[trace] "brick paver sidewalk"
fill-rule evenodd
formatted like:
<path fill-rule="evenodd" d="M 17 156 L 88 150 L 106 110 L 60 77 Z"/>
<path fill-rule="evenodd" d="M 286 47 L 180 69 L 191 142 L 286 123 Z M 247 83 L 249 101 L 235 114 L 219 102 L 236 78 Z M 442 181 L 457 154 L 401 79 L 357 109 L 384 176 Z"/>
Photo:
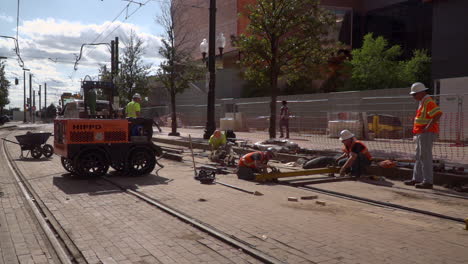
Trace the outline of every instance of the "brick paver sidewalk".
<path fill-rule="evenodd" d="M 219 185 L 203 185 L 194 180 L 190 156 L 184 156 L 184 163 L 162 160 L 165 168 L 145 177 L 110 176 L 113 180 L 147 194 L 234 237 L 247 242 L 257 249 L 288 263 L 468 263 L 468 257 L 468 231 L 463 230 L 463 225 L 444 220 L 362 204 L 319 194 L 319 199 L 326 205 L 315 204 L 315 200 L 287 201 L 288 196 L 298 197 L 312 195 L 307 191 L 279 185 L 265 185 L 239 180 L 233 174 L 217 176 L 220 181 L 265 194 L 261 196 L 254 196 Z M 87 180 L 69 176 L 61 166 L 58 157 L 51 160 L 36 162 L 16 161 L 26 176 L 57 219 L 69 233 L 91 263 L 112 260 L 119 263 L 133 263 L 146 261 L 148 263 L 245 262 L 254 260 L 186 225 L 182 225 L 171 217 L 158 213 L 156 209 L 125 194 L 101 180 Z M 381 186 L 361 188 L 366 193 L 379 192 Z M 9 145 L 13 156 L 19 155 L 17 146 Z M 197 156 L 196 161 L 198 165 L 207 162 L 206 158 Z M 409 199 L 429 199 L 418 197 Z"/>
<path fill-rule="evenodd" d="M 40 228 L 34 219 L 34 214 L 30 211 L 29 206 L 19 188 L 14 177 L 11 172 L 6 159 L 3 155 L 3 142 L 0 141 L 0 263 L 10 264 L 19 263 L 34 263 L 39 264 L 54 263 L 49 253 L 46 243 L 45 236 Z M 0 135 L 5 133 L 0 131 Z"/>

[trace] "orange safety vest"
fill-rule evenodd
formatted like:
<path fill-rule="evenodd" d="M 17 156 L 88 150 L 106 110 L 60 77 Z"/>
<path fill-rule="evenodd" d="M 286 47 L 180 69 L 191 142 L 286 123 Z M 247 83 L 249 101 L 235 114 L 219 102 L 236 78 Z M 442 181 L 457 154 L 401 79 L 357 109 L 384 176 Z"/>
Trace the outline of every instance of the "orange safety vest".
<path fill-rule="evenodd" d="M 418 107 L 414 121 L 413 132 L 414 134 L 418 134 L 423 133 L 423 130 L 427 125 L 437 114 L 442 113 L 439 106 L 435 102 L 432 98 L 428 96 L 421 102 L 419 107 Z M 439 133 L 439 124 L 434 122 L 428 130 L 428 132 Z"/>
<path fill-rule="evenodd" d="M 261 158 L 260 162 L 263 162 L 268 161 L 266 157 L 263 152 L 259 151 L 255 152 L 252 152 L 245 155 L 240 158 L 239 161 L 238 166 L 241 167 L 256 168 L 255 163 L 255 162 L 252 158 L 252 156 L 256 154 L 260 154 L 261 156 Z"/>
<path fill-rule="evenodd" d="M 363 154 L 367 157 L 368 160 L 372 160 L 372 157 L 366 145 L 360 141 L 359 140 L 355 140 L 352 144 L 349 149 L 348 149 L 345 144 L 342 149 L 343 149 L 343 152 L 349 155 L 351 151 L 356 143 L 360 143 L 364 148 L 361 152 Z"/>

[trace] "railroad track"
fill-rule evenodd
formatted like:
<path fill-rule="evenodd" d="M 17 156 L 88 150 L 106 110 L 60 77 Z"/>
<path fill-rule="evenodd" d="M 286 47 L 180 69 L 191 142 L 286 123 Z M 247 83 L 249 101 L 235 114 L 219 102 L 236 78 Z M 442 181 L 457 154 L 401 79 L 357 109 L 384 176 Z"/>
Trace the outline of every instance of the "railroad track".
<path fill-rule="evenodd" d="M 371 205 L 381 207 L 389 208 L 413 213 L 429 216 L 464 224 L 467 223 L 465 219 L 437 213 L 429 211 L 397 204 L 367 198 L 349 194 L 333 191 L 331 191 L 315 187 L 304 185 L 306 186 L 294 186 L 294 184 L 290 183 L 287 180 L 282 182 L 282 184 L 309 191 L 323 194 L 354 201 Z M 443 193 L 436 191 L 430 192 L 419 190 L 415 190 L 407 188 L 401 187 L 392 187 L 382 186 L 380 187 L 392 188 L 402 190 L 415 192 L 427 195 L 442 196 L 450 198 L 461 199 L 468 200 L 468 197 L 454 194 Z M 188 163 L 186 165 L 190 166 Z"/>
<path fill-rule="evenodd" d="M 53 249 L 61 263 L 79 264 L 84 263 L 88 263 L 85 257 L 80 250 L 67 233 L 61 224 L 57 221 L 52 213 L 47 207 L 13 160 L 5 142 L 3 142 L 3 151 L 14 174 L 16 175 L 18 183 L 37 213 L 35 215 L 44 230 Z M 167 214 L 171 215 L 183 222 L 187 223 L 208 235 L 221 241 L 264 263 L 278 264 L 283 262 L 267 254 L 252 247 L 249 243 L 231 235 L 229 235 L 185 213 L 175 209 L 162 202 L 147 195 L 141 192 L 127 188 L 104 176 L 102 179 L 118 188 L 127 194 L 143 201 Z"/>
<path fill-rule="evenodd" d="M 156 199 L 151 197 L 144 193 L 130 189 L 106 177 L 102 177 L 104 180 L 117 187 L 128 194 L 133 196 L 173 216 L 182 221 L 187 223 L 208 234 L 232 246 L 265 263 L 279 264 L 283 262 L 267 254 L 252 247 L 246 242 L 239 239 L 231 235 L 229 235 L 217 229 L 170 206 Z"/>
<path fill-rule="evenodd" d="M 52 248 L 54 253 L 61 263 L 79 264 L 88 263 L 84 256 L 62 226 L 56 219 L 52 213 L 47 207 L 39 196 L 32 187 L 13 160 L 4 140 L 3 142 L 2 149 L 3 154 L 7 159 L 10 168 L 15 176 L 17 183 L 35 216 L 43 231 L 46 235 L 48 241 Z"/>
<path fill-rule="evenodd" d="M 344 199 L 358 202 L 374 206 L 395 209 L 413 213 L 415 213 L 438 218 L 452 221 L 463 224 L 465 223 L 465 219 L 437 213 L 401 205 L 372 199 L 367 198 L 349 194 L 338 192 L 310 186 L 293 186 L 296 188 L 304 190 L 322 194 Z M 284 182 L 284 185 L 290 186 L 290 185 Z"/>

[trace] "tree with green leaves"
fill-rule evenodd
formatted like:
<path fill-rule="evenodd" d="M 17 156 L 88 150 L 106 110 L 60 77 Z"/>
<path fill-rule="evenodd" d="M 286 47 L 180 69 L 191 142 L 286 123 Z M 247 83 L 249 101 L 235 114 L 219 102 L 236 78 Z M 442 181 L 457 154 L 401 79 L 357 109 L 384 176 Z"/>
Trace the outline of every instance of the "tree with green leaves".
<path fill-rule="evenodd" d="M 246 33 L 234 38 L 233 42 L 238 48 L 242 55 L 241 63 L 245 68 L 245 75 L 246 79 L 255 81 L 259 86 L 268 86 L 271 98 L 270 107 L 270 119 L 269 134 L 270 138 L 276 138 L 276 103 L 279 92 L 277 79 L 282 78 L 289 82 L 297 80 L 304 76 L 318 76 L 320 71 L 319 67 L 324 64 L 335 49 L 334 42 L 330 40 L 329 33 L 335 24 L 335 15 L 319 6 L 319 1 L 313 0 L 258 0 L 247 7 L 247 11 L 243 14 L 250 22 L 246 29 Z"/>
<path fill-rule="evenodd" d="M 387 40 L 381 36 L 374 38 L 373 34 L 370 33 L 364 36 L 363 46 L 352 51 L 352 59 L 350 63 L 352 67 L 352 74 L 351 81 L 353 90 L 362 90 L 407 87 L 416 82 L 422 82 L 430 86 L 431 59 L 426 50 L 415 50 L 411 59 L 406 61 L 401 59 L 402 51 L 401 47 L 397 45 L 390 46 Z"/>
<path fill-rule="evenodd" d="M 205 69 L 196 64 L 190 55 L 194 48 L 190 40 L 193 39 L 189 36 L 191 33 L 187 29 L 189 25 L 186 18 L 183 14 L 180 1 L 176 1 L 166 0 L 161 3 L 162 14 L 156 18 L 156 22 L 164 28 L 165 32 L 162 41 L 162 46 L 158 52 L 165 60 L 160 63 L 160 67 L 156 75 L 158 83 L 159 81 L 170 95 L 171 113 L 171 131 L 169 135 L 179 136 L 177 130 L 176 99 L 176 95 L 183 92 L 186 89 L 194 82 L 203 78 Z M 178 33 L 176 42 L 175 34 L 176 30 Z"/>
<path fill-rule="evenodd" d="M 121 60 L 122 62 L 117 84 L 118 84 L 120 103 L 124 104 L 132 100 L 133 94 L 138 93 L 144 98 L 149 92 L 148 81 L 149 71 L 152 65 L 143 63 L 142 58 L 144 54 L 143 41 L 138 37 L 134 31 L 131 31 L 128 41 L 124 42 L 124 48 Z"/>
<path fill-rule="evenodd" d="M 402 53 L 401 47 L 397 45 L 394 45 L 390 47 L 388 41 L 381 36 L 374 38 L 372 33 L 365 35 L 362 47 L 352 51 L 352 58 L 351 62 L 352 68 L 352 88 L 358 90 L 386 88 L 392 88 L 397 87 L 399 83 L 398 72 L 399 63 L 398 60 Z"/>
<path fill-rule="evenodd" d="M 401 82 L 400 87 L 407 87 L 416 82 L 421 82 L 428 86 L 430 85 L 431 81 L 431 58 L 428 54 L 428 51 L 423 49 L 424 50 L 417 50 L 413 51 L 413 57 L 409 60 L 400 62 L 399 78 Z"/>
<path fill-rule="evenodd" d="M 8 96 L 9 96 L 9 91 L 10 83 L 7 79 L 5 73 L 5 64 L 3 60 L 0 60 L 0 115 L 3 114 L 3 109 L 6 105 L 10 103 Z"/>

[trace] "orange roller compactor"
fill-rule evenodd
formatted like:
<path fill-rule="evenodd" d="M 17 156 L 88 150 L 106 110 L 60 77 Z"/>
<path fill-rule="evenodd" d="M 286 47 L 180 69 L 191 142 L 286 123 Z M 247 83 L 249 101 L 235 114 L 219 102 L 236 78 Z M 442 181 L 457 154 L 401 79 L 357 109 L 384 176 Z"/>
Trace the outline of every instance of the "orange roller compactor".
<path fill-rule="evenodd" d="M 72 174 L 86 176 L 100 176 L 105 175 L 110 167 L 130 175 L 141 175 L 151 173 L 156 164 L 162 167 L 156 160 L 156 156 L 162 155 L 162 151 L 160 147 L 154 144 L 151 139 L 153 134 L 152 125 L 152 120 L 143 118 L 131 119 L 110 119 L 114 116 L 111 108 L 109 114 L 108 119 L 100 118 L 75 118 L 63 119 L 59 118 L 54 121 L 54 140 L 55 154 L 61 156 L 61 161 L 64 168 Z M 86 94 L 88 90 L 94 87 L 114 87 L 108 83 L 102 86 L 101 82 L 87 82 L 83 82 L 84 93 Z"/>

